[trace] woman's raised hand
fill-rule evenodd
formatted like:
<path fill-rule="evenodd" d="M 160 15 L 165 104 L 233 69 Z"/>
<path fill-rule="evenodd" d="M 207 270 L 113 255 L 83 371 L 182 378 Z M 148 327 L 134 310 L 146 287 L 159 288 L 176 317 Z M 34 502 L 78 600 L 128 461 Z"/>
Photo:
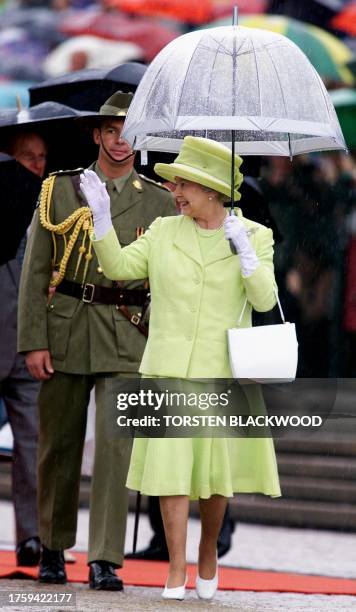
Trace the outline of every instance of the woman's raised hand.
<path fill-rule="evenodd" d="M 110 216 L 110 198 L 105 185 L 94 171 L 86 169 L 80 176 L 80 188 L 86 199 L 92 211 L 94 219 L 97 217 L 102 217 L 108 215 Z"/>
<path fill-rule="evenodd" d="M 93 215 L 95 238 L 98 240 L 105 236 L 112 227 L 110 207 L 110 197 L 107 191 L 105 184 L 101 182 L 98 176 L 94 171 L 88 170 L 84 170 L 80 177 L 80 188 L 88 203 Z"/>

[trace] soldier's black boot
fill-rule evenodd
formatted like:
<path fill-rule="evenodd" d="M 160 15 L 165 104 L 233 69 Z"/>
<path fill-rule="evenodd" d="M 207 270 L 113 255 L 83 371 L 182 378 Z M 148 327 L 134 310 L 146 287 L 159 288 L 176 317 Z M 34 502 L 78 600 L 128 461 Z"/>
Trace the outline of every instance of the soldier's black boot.
<path fill-rule="evenodd" d="M 35 566 L 39 564 L 41 548 L 40 539 L 36 535 L 23 541 L 17 546 L 16 550 L 17 566 L 26 566 L 30 567 Z"/>
<path fill-rule="evenodd" d="M 89 563 L 89 587 L 96 590 L 123 591 L 123 581 L 116 575 L 115 571 L 116 565 L 109 562 L 101 560 L 100 560 Z"/>
<path fill-rule="evenodd" d="M 41 557 L 39 567 L 39 583 L 58 584 L 64 584 L 67 582 L 67 578 L 65 568 L 64 555 L 62 550 L 52 550 L 42 545 Z"/>

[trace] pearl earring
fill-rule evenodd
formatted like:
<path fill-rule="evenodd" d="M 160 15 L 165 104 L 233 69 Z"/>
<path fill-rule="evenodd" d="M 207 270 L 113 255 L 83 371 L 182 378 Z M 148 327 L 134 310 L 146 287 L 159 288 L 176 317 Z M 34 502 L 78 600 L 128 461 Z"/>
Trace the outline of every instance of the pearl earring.
<path fill-rule="evenodd" d="M 208 200 L 212 201 L 210 200 L 213 200 L 213 198 L 214 197 L 210 196 L 209 195 Z"/>

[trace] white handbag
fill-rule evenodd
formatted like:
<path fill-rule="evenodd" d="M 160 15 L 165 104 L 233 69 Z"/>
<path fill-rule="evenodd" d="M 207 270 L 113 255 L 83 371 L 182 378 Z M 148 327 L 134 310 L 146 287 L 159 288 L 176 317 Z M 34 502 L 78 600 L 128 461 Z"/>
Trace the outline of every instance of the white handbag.
<path fill-rule="evenodd" d="M 239 328 L 247 303 L 246 299 L 236 328 L 228 329 L 228 346 L 230 362 L 233 377 L 245 383 L 252 382 L 264 383 L 291 382 L 295 379 L 298 360 L 298 345 L 294 323 L 286 322 L 277 291 L 275 291 L 278 304 L 283 323 L 244 328 Z"/>

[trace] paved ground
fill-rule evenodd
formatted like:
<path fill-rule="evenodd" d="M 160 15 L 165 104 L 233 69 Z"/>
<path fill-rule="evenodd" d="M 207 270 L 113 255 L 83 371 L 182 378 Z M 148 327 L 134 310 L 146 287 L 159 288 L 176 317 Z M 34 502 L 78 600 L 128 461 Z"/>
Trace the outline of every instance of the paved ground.
<path fill-rule="evenodd" d="M 77 607 L 54 607 L 50 609 L 56 612 L 64 612 L 68 611 L 85 612 L 93 611 L 100 612 L 124 612 L 128 611 L 139 612 L 167 611 L 172 612 L 183 611 L 210 612 L 230 610 L 236 610 L 240 612 L 352 612 L 356 611 L 356 598 L 341 596 L 304 595 L 248 592 L 220 592 L 212 603 L 207 603 L 197 600 L 195 593 L 189 590 L 185 602 L 165 602 L 160 599 L 161 590 L 154 588 L 126 587 L 125 593 L 106 593 L 89 591 L 84 584 L 71 584 L 65 591 L 77 593 Z M 25 593 L 35 588 L 33 583 L 28 585 L 28 581 L 8 580 L 1 582 L 1 590 L 20 590 Z M 27 610 L 43 612 L 49 609 L 47 606 L 37 607 L 33 606 L 25 608 L 14 605 L 0 608 L 2 612 L 23 612 Z M 47 593 L 51 591 L 58 592 L 58 590 L 47 586 L 39 589 Z"/>
<path fill-rule="evenodd" d="M 356 534 L 252 525 L 238 524 L 234 534 L 232 550 L 220 562 L 232 566 L 259 569 L 267 569 L 344 577 L 356 579 Z M 66 590 L 75 592 L 77 596 L 77 608 L 59 607 L 50 607 L 54 612 L 63 612 L 75 609 L 78 612 L 90 611 L 105 612 L 169 610 L 205 611 L 234 610 L 241 612 L 356 612 L 356 597 L 308 595 L 244 592 L 220 592 L 213 603 L 207 604 L 197 600 L 195 592 L 189 590 L 185 602 L 169 603 L 160 600 L 161 589 L 132 587 L 126 587 L 124 594 L 93 592 L 88 590 L 87 584 L 71 584 Z M 7 502 L 0 502 L 0 548 L 13 548 L 13 513 L 11 504 Z M 199 521 L 191 519 L 189 525 L 187 556 L 189 561 L 195 562 L 197 545 L 199 538 Z M 87 550 L 88 510 L 80 510 L 76 550 Z M 0 584 L 0 591 L 17 589 L 25 591 L 39 589 L 38 585 L 32 581 L 2 580 Z M 149 541 L 151 534 L 147 518 L 143 516 L 140 523 L 139 538 L 139 548 L 144 547 Z M 0 606 L 1 611 L 23 612 L 27 610 L 44 612 L 48 607 Z M 133 528 L 133 517 L 129 516 L 126 549 L 130 550 Z M 61 592 L 57 587 L 42 586 L 39 590 L 46 591 Z"/>

